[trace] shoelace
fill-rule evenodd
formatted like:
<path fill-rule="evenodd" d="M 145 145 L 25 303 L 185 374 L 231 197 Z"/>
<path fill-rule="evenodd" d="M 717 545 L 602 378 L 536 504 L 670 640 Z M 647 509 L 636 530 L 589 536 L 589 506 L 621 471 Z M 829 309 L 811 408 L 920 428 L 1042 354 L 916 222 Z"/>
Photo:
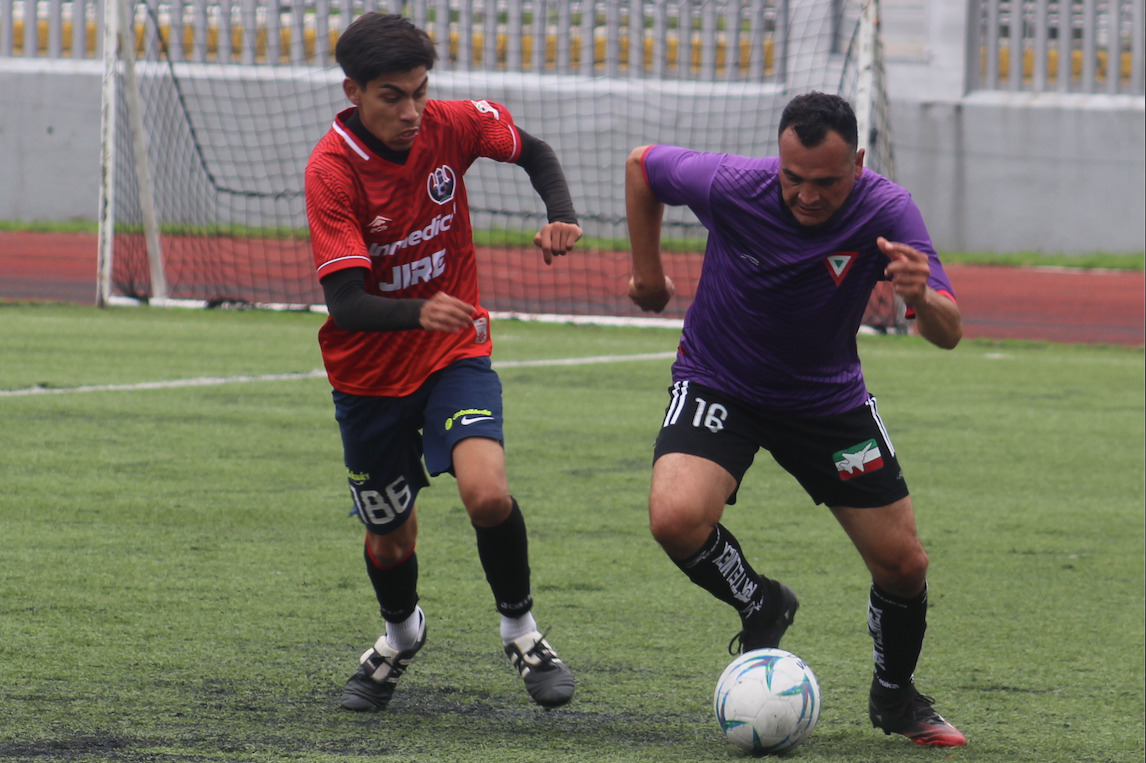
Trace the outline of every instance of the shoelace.
<path fill-rule="evenodd" d="M 555 656 L 552 651 L 547 645 L 546 637 L 547 639 L 548 630 L 546 630 L 535 643 L 527 653 L 530 654 L 536 654 L 547 662 Z"/>
<path fill-rule="evenodd" d="M 918 721 L 941 722 L 941 718 L 934 708 L 934 699 L 921 693 L 916 690 L 911 697 L 907 698 L 896 705 L 892 705 L 887 708 L 888 714 L 903 715 L 908 716 Z"/>
<path fill-rule="evenodd" d="M 917 692 L 911 706 L 913 712 L 916 720 L 940 723 L 944 723 L 942 717 L 934 710 L 934 699 Z"/>
<path fill-rule="evenodd" d="M 728 647 L 728 651 L 730 655 L 735 656 L 742 653 L 743 649 L 743 643 L 745 631 L 743 630 L 734 635 L 730 641 Z"/>
<path fill-rule="evenodd" d="M 541 634 L 540 638 L 536 641 L 534 645 L 522 655 L 521 660 L 523 663 L 526 656 L 531 656 L 537 659 L 538 663 L 535 667 L 531 667 L 532 670 L 541 670 L 547 667 L 556 659 L 556 655 L 547 645 L 546 639 L 548 630 Z"/>

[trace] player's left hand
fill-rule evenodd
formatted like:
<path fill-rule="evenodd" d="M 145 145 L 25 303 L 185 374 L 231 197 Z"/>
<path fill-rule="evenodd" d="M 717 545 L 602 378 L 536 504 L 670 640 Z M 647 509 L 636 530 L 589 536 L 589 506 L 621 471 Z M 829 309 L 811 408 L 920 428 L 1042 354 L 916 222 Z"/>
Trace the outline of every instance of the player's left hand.
<path fill-rule="evenodd" d="M 917 305 L 925 299 L 930 270 L 928 256 L 924 253 L 906 244 L 888 241 L 885 237 L 878 237 L 877 244 L 890 261 L 885 270 L 885 275 L 890 278 L 894 291 L 909 305 Z"/>
<path fill-rule="evenodd" d="M 534 236 L 534 245 L 542 249 L 544 260 L 547 265 L 551 264 L 555 256 L 563 256 L 572 250 L 575 244 L 584 235 L 581 227 L 573 223 L 561 222 L 549 222 Z"/>
<path fill-rule="evenodd" d="M 628 296 L 638 307 L 647 312 L 662 312 L 675 294 L 675 285 L 669 276 L 665 273 L 662 283 L 654 286 L 639 282 L 635 276 L 630 277 L 628 289 Z"/>

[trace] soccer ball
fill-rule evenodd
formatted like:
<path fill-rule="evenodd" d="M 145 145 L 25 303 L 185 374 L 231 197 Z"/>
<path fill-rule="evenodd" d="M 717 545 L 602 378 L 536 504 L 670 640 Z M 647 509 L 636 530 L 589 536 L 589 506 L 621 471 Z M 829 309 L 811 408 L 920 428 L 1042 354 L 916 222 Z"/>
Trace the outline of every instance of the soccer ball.
<path fill-rule="evenodd" d="M 820 690 L 816 677 L 806 663 L 796 655 L 780 649 L 758 649 L 742 654 L 730 663 L 718 680 L 714 696 L 714 707 L 716 718 L 727 739 L 742 750 L 756 754 L 768 754 L 791 750 L 807 740 L 815 728 L 821 708 Z"/>

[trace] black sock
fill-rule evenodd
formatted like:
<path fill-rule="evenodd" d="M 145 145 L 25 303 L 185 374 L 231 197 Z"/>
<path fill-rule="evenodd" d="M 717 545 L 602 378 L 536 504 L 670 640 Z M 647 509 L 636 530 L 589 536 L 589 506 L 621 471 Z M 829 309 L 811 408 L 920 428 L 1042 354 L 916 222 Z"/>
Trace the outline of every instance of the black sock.
<path fill-rule="evenodd" d="M 416 554 L 412 551 L 407 558 L 390 568 L 382 568 L 375 561 L 369 551 L 369 546 L 365 545 L 364 554 L 368 576 L 372 584 L 379 603 L 381 615 L 387 621 L 397 623 L 402 622 L 414 613 L 419 598 L 417 592 L 418 566 Z"/>
<path fill-rule="evenodd" d="M 512 507 L 510 514 L 504 522 L 494 527 L 481 527 L 474 525 L 477 541 L 478 554 L 487 580 L 493 593 L 497 610 L 500 614 L 511 617 L 520 617 L 532 609 L 527 535 L 524 518 L 515 499 L 511 497 Z"/>
<path fill-rule="evenodd" d="M 920 655 L 926 627 L 927 601 L 927 587 L 918 595 L 910 599 L 903 599 L 890 595 L 873 583 L 869 597 L 868 628 L 874 643 L 875 677 L 880 684 L 890 689 L 905 688 L 912 684 L 912 677 Z"/>
<path fill-rule="evenodd" d="M 736 608 L 743 622 L 757 616 L 764 622 L 770 622 L 777 616 L 779 604 L 779 584 L 755 572 L 745 558 L 735 536 L 721 525 L 717 524 L 701 549 L 692 557 L 683 561 L 673 560 L 692 582 L 707 591 L 718 599 Z"/>

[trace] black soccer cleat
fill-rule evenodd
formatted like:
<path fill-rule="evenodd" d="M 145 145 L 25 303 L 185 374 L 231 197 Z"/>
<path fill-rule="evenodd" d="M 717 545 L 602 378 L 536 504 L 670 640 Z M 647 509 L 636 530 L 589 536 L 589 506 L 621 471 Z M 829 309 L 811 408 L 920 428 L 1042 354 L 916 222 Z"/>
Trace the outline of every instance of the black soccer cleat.
<path fill-rule="evenodd" d="M 919 693 L 913 685 L 903 689 L 888 689 L 873 678 L 869 699 L 869 716 L 874 727 L 883 730 L 886 735 L 902 734 L 918 745 L 941 747 L 959 747 L 968 744 L 965 736 L 936 712 L 933 706 L 934 700 Z"/>
<path fill-rule="evenodd" d="M 574 680 L 571 672 L 558 656 L 542 634 L 535 630 L 505 645 L 505 652 L 513 665 L 523 679 L 527 690 L 533 700 L 539 705 L 546 708 L 558 707 L 571 701 L 574 691 Z"/>
<path fill-rule="evenodd" d="M 733 655 L 764 648 L 778 648 L 781 640 L 788 627 L 792 625 L 799 603 L 795 594 L 788 586 L 778 582 L 781 603 L 779 615 L 772 621 L 765 623 L 753 622 L 761 613 L 743 624 L 742 630 L 733 637 L 729 644 L 729 653 Z"/>
<path fill-rule="evenodd" d="M 377 641 L 374 647 L 368 650 L 361 656 L 359 667 L 346 683 L 340 701 L 341 706 L 348 710 L 360 712 L 384 710 L 391 699 L 398 680 L 426 641 L 426 629 L 425 618 L 419 607 L 417 612 L 421 618 L 418 640 L 412 648 L 399 651 L 389 646 L 384 633 Z"/>

